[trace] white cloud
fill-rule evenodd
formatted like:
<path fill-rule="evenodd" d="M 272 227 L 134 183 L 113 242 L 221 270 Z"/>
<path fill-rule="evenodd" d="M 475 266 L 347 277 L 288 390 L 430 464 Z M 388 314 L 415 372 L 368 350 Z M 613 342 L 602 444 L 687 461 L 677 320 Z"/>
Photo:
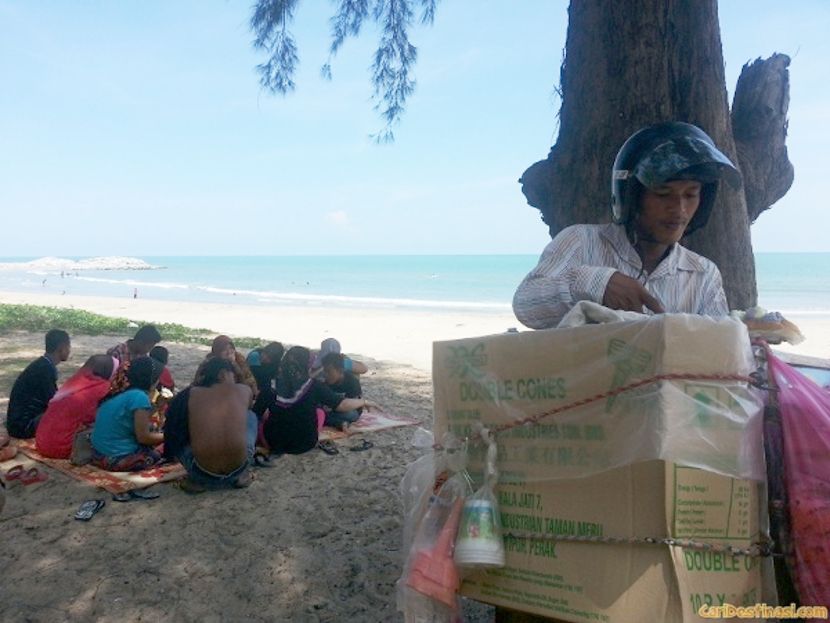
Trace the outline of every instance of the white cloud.
<path fill-rule="evenodd" d="M 345 228 L 350 225 L 348 214 L 343 210 L 337 210 L 326 213 L 325 217 L 327 222 L 331 224 L 336 226 Z"/>

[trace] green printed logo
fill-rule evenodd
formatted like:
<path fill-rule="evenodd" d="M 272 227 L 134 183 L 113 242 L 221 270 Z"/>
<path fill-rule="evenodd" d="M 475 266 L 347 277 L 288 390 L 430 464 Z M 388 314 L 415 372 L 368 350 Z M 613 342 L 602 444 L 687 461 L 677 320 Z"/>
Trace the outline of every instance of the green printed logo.
<path fill-rule="evenodd" d="M 610 389 L 615 389 L 625 386 L 635 375 L 642 374 L 649 369 L 652 359 L 652 354 L 646 350 L 635 348 L 619 338 L 614 338 L 609 341 L 607 354 L 610 362 L 614 365 L 615 370 Z M 611 410 L 618 396 L 610 396 L 606 402 L 606 412 Z"/>
<path fill-rule="evenodd" d="M 470 348 L 463 346 L 450 346 L 451 353 L 447 360 L 447 365 L 450 377 L 467 378 L 479 379 L 485 375 L 481 368 L 486 367 L 488 359 L 484 350 L 485 346 L 484 343 L 479 343 L 476 347 Z"/>

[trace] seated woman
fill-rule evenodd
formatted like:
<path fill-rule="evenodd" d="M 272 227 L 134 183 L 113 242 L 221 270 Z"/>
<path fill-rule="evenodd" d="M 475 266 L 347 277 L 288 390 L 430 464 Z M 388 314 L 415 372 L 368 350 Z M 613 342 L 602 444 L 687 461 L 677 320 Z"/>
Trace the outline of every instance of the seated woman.
<path fill-rule="evenodd" d="M 118 360 L 108 355 L 92 355 L 78 371 L 63 384 L 51 400 L 38 426 L 35 437 L 37 451 L 44 456 L 52 458 L 65 459 L 70 457 L 75 434 L 95 421 L 97 407 L 102 398 L 107 394 L 113 376 L 118 368 Z"/>
<path fill-rule="evenodd" d="M 91 439 L 93 448 L 92 464 L 108 471 L 140 471 L 161 462 L 162 458 L 154 447 L 163 442 L 163 433 L 150 431 L 152 408 L 149 396 L 158 381 L 163 365 L 146 355 L 133 360 L 127 372 L 128 387 L 122 392 L 107 398 L 99 405 Z"/>
<path fill-rule="evenodd" d="M 234 343 L 228 336 L 220 335 L 215 338 L 212 344 L 211 352 L 207 354 L 204 360 L 197 370 L 194 380 L 194 385 L 203 385 L 205 364 L 213 358 L 218 357 L 226 360 L 232 363 L 234 368 L 235 379 L 237 383 L 242 383 L 250 387 L 255 397 L 258 392 L 258 386 L 253 374 L 244 356 L 236 351 Z"/>
<path fill-rule="evenodd" d="M 273 453 L 301 454 L 317 446 L 319 429 L 322 428 L 325 414 L 321 407 L 327 407 L 336 412 L 350 412 L 358 409 L 375 407 L 373 403 L 362 398 L 344 398 L 343 394 L 334 392 L 322 381 L 309 377 L 310 351 L 303 347 L 291 347 L 283 357 L 278 375 L 275 395 L 272 395 L 264 420 L 263 429 L 264 438 Z"/>
<path fill-rule="evenodd" d="M 341 346 L 338 340 L 334 338 L 327 338 L 322 341 L 320 350 L 316 352 L 311 365 L 311 375 L 317 377 L 322 377 L 323 359 L 330 354 L 341 354 Z M 351 374 L 360 375 L 368 373 L 368 366 L 364 363 L 343 355 L 344 370 Z"/>

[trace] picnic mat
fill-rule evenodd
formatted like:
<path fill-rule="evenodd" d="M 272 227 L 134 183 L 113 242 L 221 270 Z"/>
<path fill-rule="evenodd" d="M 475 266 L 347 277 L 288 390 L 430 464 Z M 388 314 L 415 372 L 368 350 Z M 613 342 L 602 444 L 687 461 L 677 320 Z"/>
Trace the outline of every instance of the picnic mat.
<path fill-rule="evenodd" d="M 326 427 L 319 433 L 319 440 L 333 440 L 342 439 L 352 435 L 356 435 L 388 429 L 407 426 L 413 426 L 419 424 L 420 420 L 403 416 L 397 416 L 373 410 L 363 412 L 358 420 L 351 424 L 347 432 L 343 432 L 334 428 Z"/>
<path fill-rule="evenodd" d="M 135 489 L 147 488 L 157 483 L 180 479 L 186 476 L 186 472 L 183 466 L 178 462 L 166 464 L 138 472 L 109 472 L 90 465 L 78 466 L 72 465 L 68 460 L 47 458 L 38 453 L 35 447 L 34 439 L 18 440 L 11 442 L 16 444 L 20 452 L 32 459 L 59 471 L 75 479 L 105 490 L 111 493 L 120 493 Z"/>

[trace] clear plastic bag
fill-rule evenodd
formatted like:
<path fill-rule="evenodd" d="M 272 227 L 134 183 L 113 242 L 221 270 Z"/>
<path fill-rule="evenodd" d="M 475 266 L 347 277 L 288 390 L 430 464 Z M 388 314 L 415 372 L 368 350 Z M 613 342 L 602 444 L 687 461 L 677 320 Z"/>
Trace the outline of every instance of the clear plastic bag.
<path fill-rule="evenodd" d="M 402 575 L 397 583 L 398 609 L 403 612 L 406 623 L 448 623 L 458 620 L 459 612 L 457 591 L 460 584 L 460 579 L 453 557 L 456 534 L 464 501 L 471 492 L 469 477 L 464 470 L 464 452 L 455 441 L 445 440 L 445 450 L 427 455 L 410 464 L 401 483 L 405 514 L 404 537 L 404 551 L 408 552 Z M 448 474 L 452 474 L 439 486 L 435 482 L 441 482 Z"/>
<path fill-rule="evenodd" d="M 771 376 L 778 389 L 778 400 L 782 423 L 784 442 L 784 459 L 794 555 L 790 566 L 801 604 L 830 606 L 830 393 L 769 352 L 768 359 Z"/>
<path fill-rule="evenodd" d="M 494 489 L 498 481 L 497 458 L 497 446 L 494 438 L 487 429 L 480 428 L 479 435 L 488 444 L 485 463 L 484 481 L 481 487 L 465 501 L 456 543 L 454 557 L 455 561 L 463 567 L 484 568 L 501 567 L 505 565 L 505 552 L 501 528 L 500 515 Z"/>

